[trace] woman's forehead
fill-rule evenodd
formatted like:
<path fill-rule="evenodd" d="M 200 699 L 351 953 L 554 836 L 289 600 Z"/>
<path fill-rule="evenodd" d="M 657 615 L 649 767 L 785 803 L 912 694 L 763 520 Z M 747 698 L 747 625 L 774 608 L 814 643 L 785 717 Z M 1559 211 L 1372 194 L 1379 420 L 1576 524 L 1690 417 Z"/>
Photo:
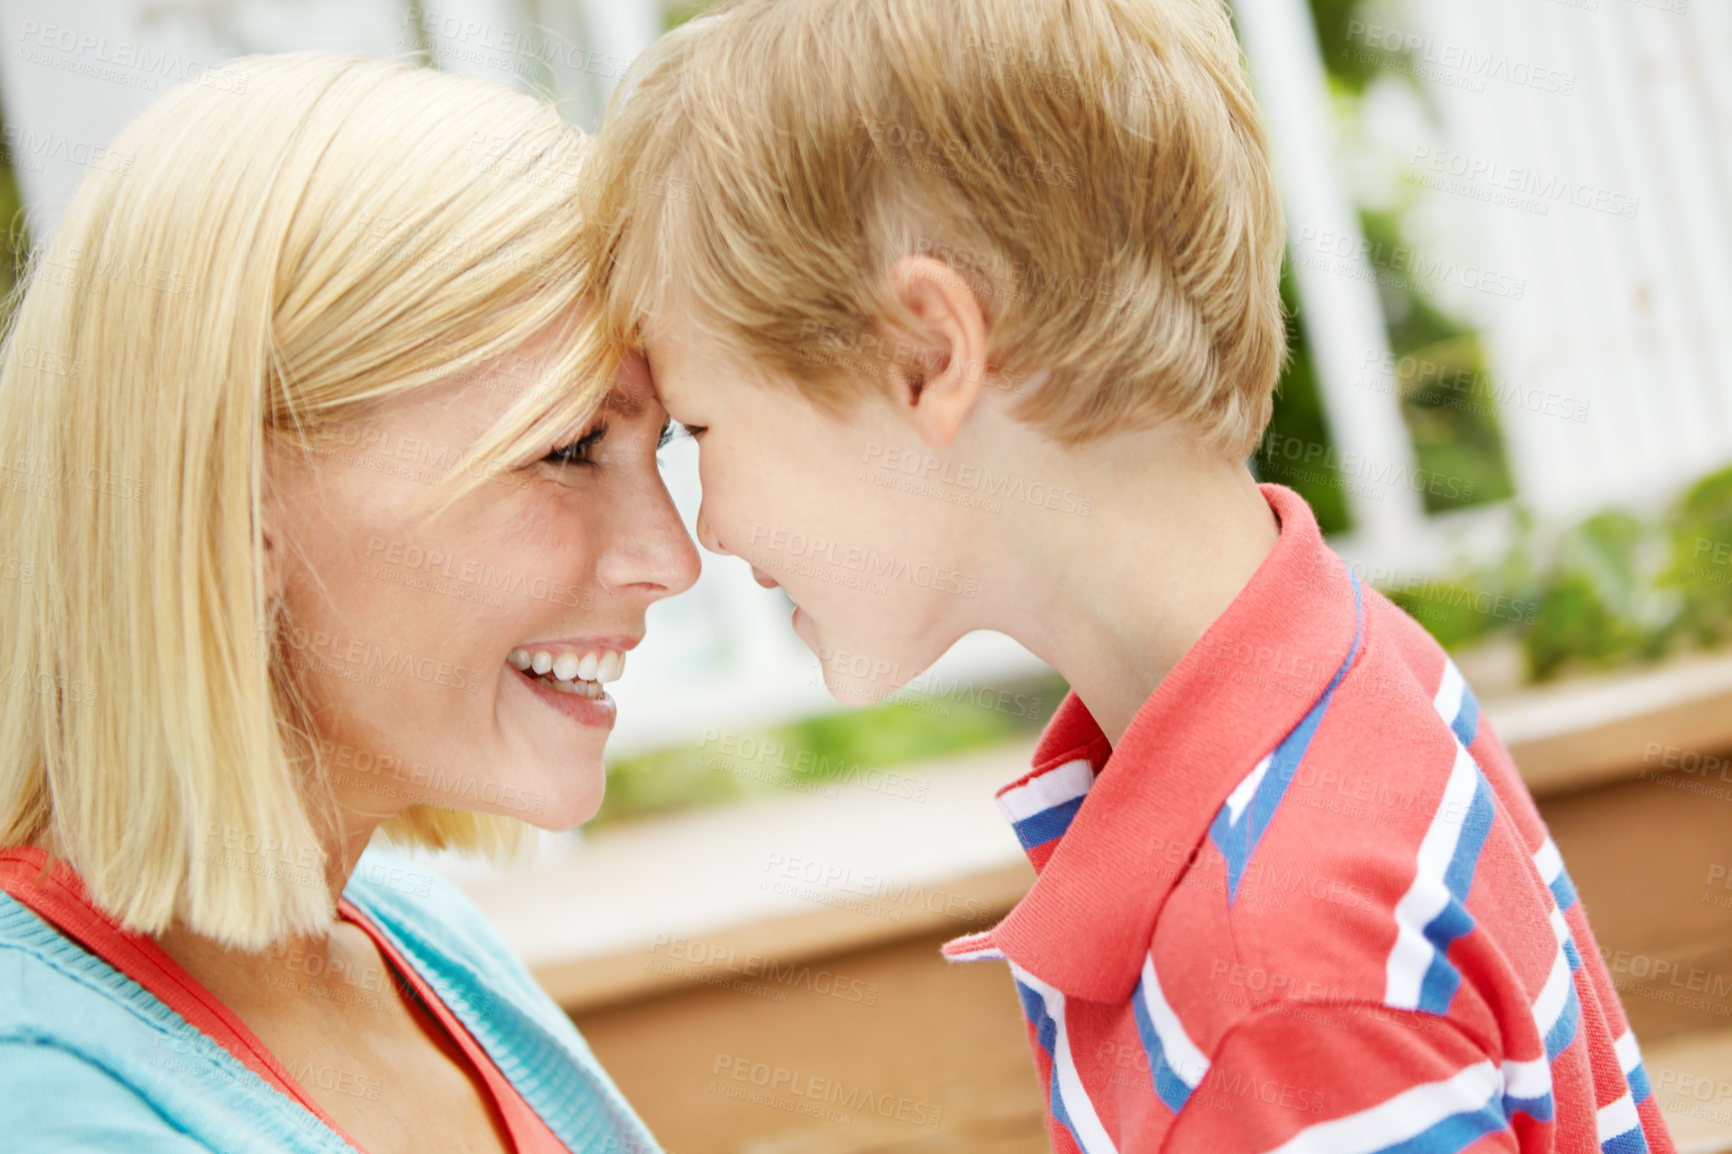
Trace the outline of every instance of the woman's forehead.
<path fill-rule="evenodd" d="M 605 407 L 628 418 L 635 418 L 641 415 L 647 406 L 660 404 L 647 360 L 639 352 L 631 351 L 624 356 L 615 377 L 614 386 L 605 403 Z"/>

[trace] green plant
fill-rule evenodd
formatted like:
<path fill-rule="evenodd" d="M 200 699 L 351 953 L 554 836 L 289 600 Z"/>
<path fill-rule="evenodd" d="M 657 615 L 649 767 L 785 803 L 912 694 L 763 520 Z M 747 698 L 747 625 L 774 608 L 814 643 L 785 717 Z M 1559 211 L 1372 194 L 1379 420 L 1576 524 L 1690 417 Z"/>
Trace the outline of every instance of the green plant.
<path fill-rule="evenodd" d="M 1281 289 L 1291 355 L 1278 386 L 1272 419 L 1250 464 L 1260 479 L 1284 485 L 1297 491 L 1311 507 L 1322 531 L 1330 535 L 1352 527 L 1335 453 L 1324 451 L 1333 443 L 1310 356 L 1310 348 L 1298 316 L 1298 293 L 1289 262 L 1283 268 Z M 1319 448 L 1312 459 L 1290 462 L 1276 448 L 1290 444 Z"/>
<path fill-rule="evenodd" d="M 827 794 L 841 784 L 881 785 L 889 772 L 916 762 L 985 749 L 1038 732 L 1062 700 L 1068 686 L 1054 674 L 1024 683 L 988 690 L 960 685 L 940 695 L 901 698 L 860 710 L 831 714 L 783 726 L 709 732 L 695 745 L 621 759 L 610 765 L 605 803 L 591 827 L 771 793 L 800 792 Z"/>
<path fill-rule="evenodd" d="M 1678 642 L 1702 646 L 1721 645 L 1732 639 L 1732 468 L 1700 480 L 1678 502 L 1669 521 L 1669 562 L 1660 579 L 1661 586 L 1674 591 L 1678 598 Z"/>
<path fill-rule="evenodd" d="M 1732 643 L 1732 467 L 1701 479 L 1659 515 L 1644 517 L 1625 509 L 1602 510 L 1542 542 L 1529 517 L 1520 516 L 1515 542 L 1495 563 L 1411 588 L 1389 590 L 1391 596 L 1448 648 L 1462 648 L 1497 634 L 1512 635 L 1522 647 L 1531 679 L 1542 682 L 1573 671 L 1622 667 Z"/>

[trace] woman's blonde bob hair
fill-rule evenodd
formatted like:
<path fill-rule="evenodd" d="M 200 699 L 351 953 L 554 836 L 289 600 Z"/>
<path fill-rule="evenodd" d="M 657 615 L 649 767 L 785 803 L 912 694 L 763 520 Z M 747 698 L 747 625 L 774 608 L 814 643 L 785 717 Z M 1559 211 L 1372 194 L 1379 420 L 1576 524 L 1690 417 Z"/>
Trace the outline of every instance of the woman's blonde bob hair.
<path fill-rule="evenodd" d="M 329 794 L 283 678 L 276 606 L 267 599 L 260 514 L 265 438 L 306 445 L 322 426 L 364 415 L 366 403 L 505 361 L 534 334 L 565 332 L 558 356 L 456 466 L 438 491 L 450 501 L 508 466 L 536 458 L 598 405 L 609 383 L 575 375 L 596 353 L 575 311 L 585 300 L 577 190 L 586 140 L 544 103 L 494 84 L 406 66 L 312 52 L 236 60 L 217 83 L 192 84 L 168 95 L 122 133 L 111 152 L 131 162 L 90 174 L 26 279 L 0 363 L 0 628 L 0 847 L 50 837 L 100 905 L 136 932 L 158 933 L 178 917 L 195 932 L 248 949 L 328 926 L 333 913 L 319 831 Z M 516 847 L 526 827 L 507 819 L 417 806 L 382 827 L 395 840 L 493 853 Z"/>

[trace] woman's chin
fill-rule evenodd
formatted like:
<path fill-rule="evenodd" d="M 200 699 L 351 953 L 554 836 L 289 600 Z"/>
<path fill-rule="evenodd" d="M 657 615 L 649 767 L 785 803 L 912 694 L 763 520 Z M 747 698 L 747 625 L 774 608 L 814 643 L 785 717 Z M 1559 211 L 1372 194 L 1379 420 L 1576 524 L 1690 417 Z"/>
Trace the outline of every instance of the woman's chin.
<path fill-rule="evenodd" d="M 514 816 L 539 829 L 554 833 L 568 832 L 592 820 L 600 810 L 604 794 L 603 771 L 597 766 L 595 787 L 575 789 L 568 786 L 563 791 L 546 793 L 539 797 L 531 797 L 528 811 L 510 812 L 510 816 Z"/>

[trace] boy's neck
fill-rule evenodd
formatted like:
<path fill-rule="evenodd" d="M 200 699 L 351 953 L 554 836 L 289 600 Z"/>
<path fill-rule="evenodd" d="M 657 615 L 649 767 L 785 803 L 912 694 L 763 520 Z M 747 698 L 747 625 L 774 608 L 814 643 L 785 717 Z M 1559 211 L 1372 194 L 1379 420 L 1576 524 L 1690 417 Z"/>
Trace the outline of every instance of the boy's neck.
<path fill-rule="evenodd" d="M 1114 746 L 1148 697 L 1244 588 L 1279 539 L 1280 526 L 1246 465 L 1200 451 L 1173 430 L 1123 435 L 1066 453 L 1066 465 L 1075 465 L 1075 486 L 1091 498 L 1087 517 L 1053 517 L 1002 543 L 1013 555 L 1007 570 L 1023 574 L 1009 603 L 997 607 L 1005 620 L 999 626 L 1055 668 L 1077 693 Z"/>

